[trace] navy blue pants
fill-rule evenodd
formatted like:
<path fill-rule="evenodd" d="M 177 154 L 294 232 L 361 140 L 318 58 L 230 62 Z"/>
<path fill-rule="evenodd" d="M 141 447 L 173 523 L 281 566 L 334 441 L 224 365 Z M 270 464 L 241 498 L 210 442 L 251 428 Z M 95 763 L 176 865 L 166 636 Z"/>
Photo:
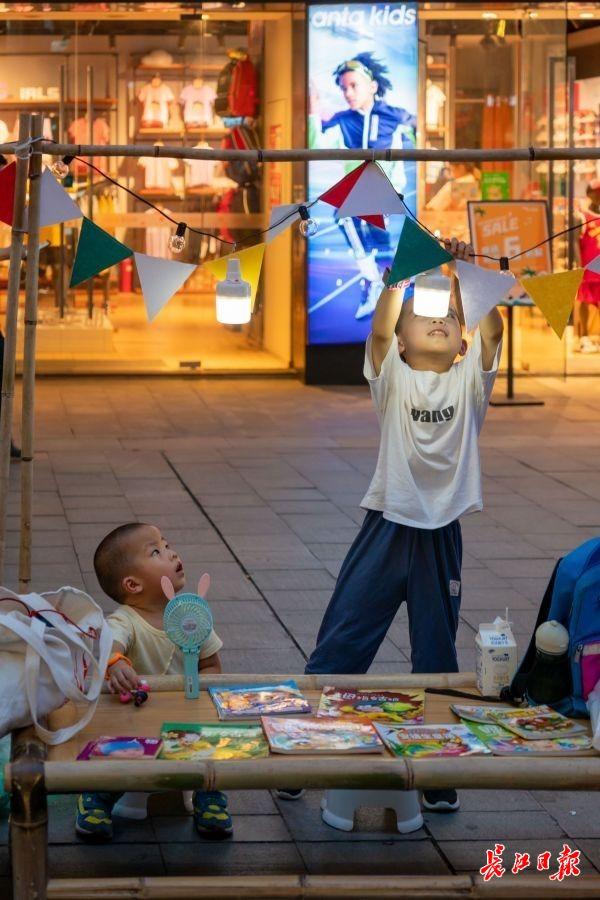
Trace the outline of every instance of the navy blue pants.
<path fill-rule="evenodd" d="M 370 510 L 342 565 L 335 588 L 319 630 L 316 647 L 306 666 L 306 673 L 365 673 L 369 668 L 401 604 L 407 602 L 413 673 L 458 672 L 455 641 L 458 624 L 461 592 L 462 535 L 458 520 L 435 530 L 418 529 L 387 521 L 380 512 Z"/>

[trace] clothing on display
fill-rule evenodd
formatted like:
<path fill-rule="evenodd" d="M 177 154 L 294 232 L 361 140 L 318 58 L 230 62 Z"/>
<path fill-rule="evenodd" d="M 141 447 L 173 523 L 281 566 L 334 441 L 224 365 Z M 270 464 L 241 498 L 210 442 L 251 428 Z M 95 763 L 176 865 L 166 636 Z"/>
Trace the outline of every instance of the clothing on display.
<path fill-rule="evenodd" d="M 600 221 L 598 221 L 598 214 L 587 210 L 582 217 L 585 223 L 579 231 L 580 264 L 584 266 L 600 255 Z M 581 302 L 600 307 L 600 274 L 586 269 L 576 297 Z"/>
<path fill-rule="evenodd" d="M 173 230 L 168 226 L 156 226 L 152 225 L 147 228 L 145 233 L 146 249 L 145 251 L 148 255 L 161 258 L 167 258 L 169 255 L 169 238 Z M 161 206 L 161 210 L 169 215 L 173 215 L 172 211 Z M 154 209 L 148 209 L 146 214 L 155 214 Z"/>
<path fill-rule="evenodd" d="M 173 187 L 172 184 L 172 173 L 178 166 L 176 159 L 151 158 L 139 158 L 138 165 L 144 169 L 144 185 L 147 190 L 171 191 Z"/>
<path fill-rule="evenodd" d="M 214 178 L 216 168 L 219 164 L 213 160 L 185 160 L 187 178 L 187 182 L 190 187 L 202 185 L 210 185 Z M 194 149 L 211 149 L 209 144 L 205 142 L 199 142 Z"/>
<path fill-rule="evenodd" d="M 9 131 L 8 127 L 4 121 L 0 119 L 0 144 L 8 142 L 10 132 Z"/>
<path fill-rule="evenodd" d="M 483 106 L 482 131 L 481 144 L 482 148 L 511 148 L 514 144 L 514 117 L 515 109 L 513 99 L 489 94 Z M 482 171 L 501 171 L 512 172 L 513 165 L 509 162 L 482 162 L 481 167 Z"/>
<path fill-rule="evenodd" d="M 147 127 L 154 126 L 166 128 L 169 121 L 169 104 L 175 100 L 173 92 L 167 84 L 163 83 L 160 76 L 155 76 L 152 80 L 143 86 L 138 94 L 138 98 L 143 105 L 141 120 L 143 126 Z"/>
<path fill-rule="evenodd" d="M 426 127 L 433 129 L 440 129 L 443 125 L 443 114 L 444 108 L 447 98 L 443 90 L 434 82 L 428 79 L 426 86 Z"/>
<path fill-rule="evenodd" d="M 214 121 L 214 102 L 216 94 L 214 86 L 205 82 L 201 79 L 195 79 L 192 83 L 185 86 L 180 93 L 179 102 L 183 107 L 183 118 L 186 126 L 212 126 Z"/>
<path fill-rule="evenodd" d="M 89 120 L 87 115 L 75 119 L 70 125 L 68 129 L 68 136 L 73 143 L 78 144 L 84 144 L 89 142 Z M 98 117 L 93 120 L 92 127 L 92 143 L 98 145 L 107 145 L 110 141 L 110 129 L 106 120 L 102 117 Z M 74 160 L 72 164 L 72 170 L 75 175 L 87 175 L 89 170 L 87 166 L 82 162 Z M 103 169 L 106 165 L 106 158 L 95 158 L 93 163 Z"/>

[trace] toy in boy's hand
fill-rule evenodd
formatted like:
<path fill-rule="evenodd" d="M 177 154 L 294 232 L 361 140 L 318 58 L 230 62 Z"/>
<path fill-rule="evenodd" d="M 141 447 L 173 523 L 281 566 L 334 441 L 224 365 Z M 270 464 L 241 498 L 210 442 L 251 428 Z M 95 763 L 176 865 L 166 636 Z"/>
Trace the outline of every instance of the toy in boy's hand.
<path fill-rule="evenodd" d="M 149 685 L 145 680 L 141 679 L 138 683 L 138 688 L 132 692 L 128 691 L 122 692 L 119 695 L 119 699 L 121 703 L 125 704 L 129 703 L 133 699 L 135 707 L 139 707 L 148 700 L 150 689 Z"/>
<path fill-rule="evenodd" d="M 167 576 L 161 577 L 161 586 L 169 601 L 164 611 L 163 622 L 164 630 L 172 642 L 183 651 L 185 694 L 187 699 L 198 699 L 200 689 L 198 672 L 200 648 L 212 631 L 213 623 L 211 610 L 203 595 L 207 593 L 210 585 L 210 576 L 206 573 L 201 576 L 198 586 L 198 593 L 184 592 L 176 596 L 174 586 Z"/>

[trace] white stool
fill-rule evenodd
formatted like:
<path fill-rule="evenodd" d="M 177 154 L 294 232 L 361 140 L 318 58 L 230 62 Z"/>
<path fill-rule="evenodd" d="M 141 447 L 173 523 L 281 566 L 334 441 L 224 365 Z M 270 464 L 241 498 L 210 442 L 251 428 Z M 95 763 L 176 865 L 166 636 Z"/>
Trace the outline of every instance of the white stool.
<path fill-rule="evenodd" d="M 371 807 L 390 808 L 395 811 L 397 819 L 397 828 L 400 833 L 407 833 L 417 830 L 423 826 L 423 819 L 420 808 L 417 791 L 355 790 L 336 790 L 327 790 L 321 802 L 322 818 L 324 822 L 334 828 L 345 831 L 352 831 L 354 824 L 354 813 L 360 807 Z"/>
<path fill-rule="evenodd" d="M 113 814 L 122 818 L 141 820 L 147 818 L 147 802 L 152 793 L 138 792 L 125 792 L 118 800 L 113 809 Z M 193 813 L 192 791 L 183 791 L 182 796 L 183 802 L 186 812 Z"/>

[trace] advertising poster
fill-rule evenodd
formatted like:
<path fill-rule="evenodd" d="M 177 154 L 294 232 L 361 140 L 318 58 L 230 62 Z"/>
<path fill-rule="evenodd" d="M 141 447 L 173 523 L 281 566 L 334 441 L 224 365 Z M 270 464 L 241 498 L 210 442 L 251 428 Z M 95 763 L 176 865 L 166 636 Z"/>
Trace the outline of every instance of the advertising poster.
<path fill-rule="evenodd" d="M 310 148 L 413 148 L 416 144 L 418 59 L 417 3 L 353 3 L 310 4 L 308 44 L 308 143 Z M 318 223 L 318 233 L 308 240 L 308 277 L 307 281 L 308 339 L 310 344 L 331 344 L 365 342 L 377 299 L 383 285 L 381 277 L 386 266 L 391 264 L 403 221 L 401 216 L 390 217 L 386 231 L 354 218 L 337 219 L 335 208 L 320 202 L 311 208 L 311 215 Z M 356 167 L 360 162 L 329 161 L 308 163 L 308 199 L 315 199 Z M 382 166 L 397 191 L 402 193 L 409 208 L 416 211 L 416 163 L 382 162 Z"/>
<path fill-rule="evenodd" d="M 471 239 L 475 252 L 497 257 L 505 256 L 510 257 L 528 247 L 532 247 L 549 237 L 548 212 L 546 201 L 505 201 L 469 202 L 468 207 L 469 223 Z M 551 246 L 548 243 L 527 253 L 510 263 L 510 270 L 517 278 L 552 273 Z M 498 262 L 481 258 L 477 262 L 484 267 L 498 270 Z"/>

